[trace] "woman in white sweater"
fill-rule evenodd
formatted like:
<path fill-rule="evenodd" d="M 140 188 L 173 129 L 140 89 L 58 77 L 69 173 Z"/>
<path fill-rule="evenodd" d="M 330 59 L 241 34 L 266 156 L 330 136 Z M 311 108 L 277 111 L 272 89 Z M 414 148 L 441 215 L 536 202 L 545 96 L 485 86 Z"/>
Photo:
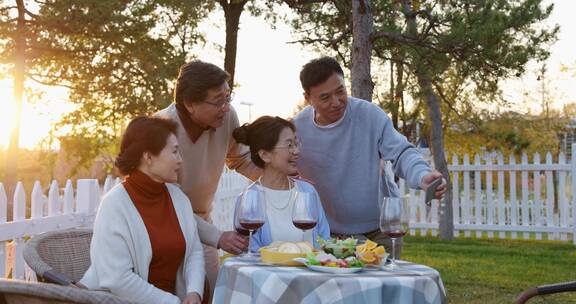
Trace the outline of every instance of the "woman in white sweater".
<path fill-rule="evenodd" d="M 96 216 L 90 254 L 92 264 L 80 282 L 89 288 L 107 290 L 116 295 L 138 303 L 176 303 L 195 304 L 200 303 L 203 292 L 205 275 L 203 253 L 190 203 L 187 197 L 175 183 L 181 163 L 181 159 L 175 134 L 176 126 L 172 121 L 157 118 L 139 117 L 130 122 L 123 136 L 119 155 L 115 162 L 120 172 L 128 176 L 123 183 L 115 187 L 104 197 Z"/>

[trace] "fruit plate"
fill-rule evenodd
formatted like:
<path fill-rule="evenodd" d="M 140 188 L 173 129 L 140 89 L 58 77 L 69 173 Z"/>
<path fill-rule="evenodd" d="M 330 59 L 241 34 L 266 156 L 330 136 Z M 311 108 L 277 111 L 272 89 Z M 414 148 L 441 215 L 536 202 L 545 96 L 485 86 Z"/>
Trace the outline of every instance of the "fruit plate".
<path fill-rule="evenodd" d="M 381 257 L 381 263 L 379 264 L 375 264 L 365 263 L 365 266 L 363 267 L 370 269 L 379 269 L 383 267 L 389 260 L 388 258 L 390 254 L 386 253 Z"/>
<path fill-rule="evenodd" d="M 315 265 L 310 265 L 308 264 L 308 260 L 305 258 L 294 258 L 293 260 L 304 265 L 311 270 L 319 272 L 331 273 L 338 274 L 342 274 L 355 273 L 363 270 L 364 269 L 360 267 L 346 268 L 330 267 Z"/>

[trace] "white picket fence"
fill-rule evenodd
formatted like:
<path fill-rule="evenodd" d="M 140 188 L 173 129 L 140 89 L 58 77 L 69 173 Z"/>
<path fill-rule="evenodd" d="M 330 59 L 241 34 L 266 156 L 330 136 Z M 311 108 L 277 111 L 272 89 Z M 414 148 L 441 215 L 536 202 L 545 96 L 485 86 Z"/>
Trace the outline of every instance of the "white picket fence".
<path fill-rule="evenodd" d="M 456 236 L 480 236 L 506 238 L 570 240 L 576 245 L 576 207 L 574 194 L 576 186 L 576 158 L 568 162 L 563 154 L 559 155 L 557 162 L 553 162 L 552 155 L 548 153 L 543 164 L 537 154 L 529 164 L 525 154 L 519 164 L 512 156 L 505 162 L 502 156 L 475 156 L 473 164 L 466 155 L 461 163 L 455 155 L 449 168 L 452 175 L 453 191 L 454 225 Z M 7 223 L 7 196 L 0 182 L 0 277 L 35 280 L 35 276 L 26 266 L 22 257 L 24 239 L 45 232 L 76 227 L 91 226 L 102 195 L 120 181 L 109 176 L 101 187 L 95 179 L 81 179 L 76 181 L 76 190 L 69 179 L 62 190 L 56 181 L 52 182 L 46 196 L 40 183 L 36 182 L 31 193 L 30 205 L 26 202 L 26 192 L 21 183 L 17 185 L 14 195 L 13 220 Z M 250 183 L 247 179 L 232 171 L 224 170 L 216 195 L 212 217 L 214 224 L 225 230 L 231 230 L 234 204 L 236 197 Z M 438 234 L 438 201 L 434 201 L 431 207 L 425 206 L 423 191 L 408 189 L 401 179 L 399 185 L 402 193 L 410 195 L 411 213 L 410 234 Z M 26 218 L 26 206 L 30 206 L 30 217 Z"/>
<path fill-rule="evenodd" d="M 558 161 L 554 162 L 551 153 L 546 153 L 545 163 L 541 163 L 539 154 L 534 154 L 532 163 L 528 163 L 528 156 L 524 153 L 519 164 L 512 155 L 505 161 L 503 156 L 498 154 L 475 155 L 473 164 L 467 154 L 460 162 L 457 156 L 453 156 L 449 169 L 452 178 L 453 210 L 455 235 L 459 236 L 461 231 L 466 238 L 474 234 L 478 237 L 485 235 L 489 238 L 502 237 L 543 240 L 543 235 L 549 240 L 567 240 L 571 237 L 574 244 L 576 244 L 576 206 L 575 199 L 576 179 L 572 178 L 576 173 L 576 157 L 569 164 L 562 152 L 558 157 Z M 401 192 L 411 195 L 411 234 L 421 233 L 425 234 L 430 230 L 433 236 L 437 234 L 438 226 L 438 201 L 434 201 L 430 208 L 424 204 L 422 192 L 406 188 L 403 179 L 400 183 Z"/>
<path fill-rule="evenodd" d="M 214 224 L 222 230 L 227 231 L 234 230 L 233 223 L 233 216 L 235 203 L 238 196 L 251 182 L 249 179 L 231 170 L 225 169 L 221 177 L 217 191 L 215 195 L 213 209 L 211 213 L 211 217 Z"/>
<path fill-rule="evenodd" d="M 45 232 L 78 227 L 91 227 L 102 194 L 106 192 L 120 180 L 108 176 L 102 189 L 96 179 L 79 179 L 75 190 L 71 181 L 67 181 L 63 191 L 55 180 L 50 185 L 47 197 L 43 193 L 43 189 L 39 181 L 35 183 L 30 197 L 30 204 L 27 203 L 26 192 L 21 182 L 17 184 L 14 194 L 13 217 L 11 222 L 7 222 L 7 212 L 8 200 L 2 184 L 0 182 L 0 277 L 10 277 L 20 279 L 35 280 L 35 276 L 31 270 L 27 268 L 23 260 L 22 251 L 25 239 L 32 236 Z M 27 206 L 30 206 L 30 218 L 26 217 Z"/>
<path fill-rule="evenodd" d="M 34 281 L 36 277 L 32 270 L 28 268 L 23 259 L 22 251 L 25 239 L 46 232 L 78 227 L 90 227 L 93 223 L 94 218 L 102 196 L 121 180 L 108 175 L 103 186 L 99 185 L 98 180 L 94 179 L 77 179 L 75 190 L 71 180 L 67 181 L 65 186 L 62 190 L 55 180 L 50 185 L 47 197 L 44 193 L 42 185 L 38 181 L 34 184 L 29 203 L 22 183 L 18 183 L 14 192 L 13 216 L 11 222 L 7 221 L 8 199 L 2 183 L 0 183 L 0 278 L 6 277 Z M 250 180 L 227 169 L 222 174 L 216 195 L 213 213 L 214 223 L 222 229 L 232 230 L 230 214 L 233 210 L 235 199 L 248 184 Z M 29 217 L 26 216 L 26 208 L 30 208 Z"/>

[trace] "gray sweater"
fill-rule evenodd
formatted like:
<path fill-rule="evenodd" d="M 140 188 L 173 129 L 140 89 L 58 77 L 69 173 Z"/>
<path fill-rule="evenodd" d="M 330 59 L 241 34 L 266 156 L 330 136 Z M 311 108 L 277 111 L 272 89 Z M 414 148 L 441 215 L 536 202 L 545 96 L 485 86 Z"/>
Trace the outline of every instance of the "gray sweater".
<path fill-rule="evenodd" d="M 298 135 L 302 142 L 298 167 L 303 177 L 312 181 L 320 196 L 327 216 L 332 233 L 345 234 L 355 234 L 373 231 L 379 229 L 379 207 L 384 196 L 398 196 L 398 190 L 394 181 L 387 180 L 380 167 L 380 159 L 391 161 L 395 174 L 405 179 L 410 187 L 419 189 L 423 176 L 432 170 L 417 150 L 402 134 L 395 130 L 391 121 L 384 111 L 374 104 L 349 96 L 346 111 L 342 120 L 330 127 L 320 127 L 314 123 L 314 109 L 309 106 L 300 112 L 294 119 Z"/>

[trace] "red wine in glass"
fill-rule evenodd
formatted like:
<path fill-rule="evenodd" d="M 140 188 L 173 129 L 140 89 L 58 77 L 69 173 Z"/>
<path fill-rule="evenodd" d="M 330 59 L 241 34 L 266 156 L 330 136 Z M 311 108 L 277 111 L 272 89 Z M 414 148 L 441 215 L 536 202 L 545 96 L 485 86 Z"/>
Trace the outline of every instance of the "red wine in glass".
<path fill-rule="evenodd" d="M 249 230 L 239 227 L 235 227 L 236 232 L 241 235 L 245 236 L 249 236 Z"/>
<path fill-rule="evenodd" d="M 310 193 L 297 191 L 295 195 L 295 199 L 293 208 L 292 213 L 292 221 L 294 226 L 299 229 L 303 231 L 302 236 L 302 241 L 306 241 L 306 235 L 305 231 L 313 228 L 317 225 L 318 217 L 318 213 L 317 209 L 315 205 L 316 201 L 314 201 Z"/>
<path fill-rule="evenodd" d="M 313 220 L 293 220 L 293 223 L 296 228 L 303 230 L 308 230 L 313 228 L 316 226 L 317 222 Z"/>
<path fill-rule="evenodd" d="M 251 252 L 252 236 L 255 230 L 261 228 L 264 224 L 266 219 L 266 215 L 263 195 L 262 191 L 255 187 L 250 187 L 241 194 L 235 216 L 235 228 L 241 228 L 249 231 L 248 236 L 249 241 L 247 253 L 242 255 L 243 258 L 248 259 L 258 259 L 259 257 L 255 254 Z"/>
<path fill-rule="evenodd" d="M 406 231 L 404 230 L 390 230 L 388 231 L 384 231 L 383 234 L 391 238 L 398 238 L 403 237 L 406 233 Z"/>
<path fill-rule="evenodd" d="M 392 271 L 398 269 L 399 267 L 396 263 L 395 243 L 396 239 L 404 236 L 409 226 L 409 200 L 407 196 L 403 197 L 384 197 L 380 212 L 380 230 L 392 240 L 392 248 L 391 263 L 384 267 Z"/>
<path fill-rule="evenodd" d="M 248 230 L 254 231 L 260 228 L 264 225 L 264 221 L 256 220 L 240 220 L 239 222 L 242 227 Z"/>

